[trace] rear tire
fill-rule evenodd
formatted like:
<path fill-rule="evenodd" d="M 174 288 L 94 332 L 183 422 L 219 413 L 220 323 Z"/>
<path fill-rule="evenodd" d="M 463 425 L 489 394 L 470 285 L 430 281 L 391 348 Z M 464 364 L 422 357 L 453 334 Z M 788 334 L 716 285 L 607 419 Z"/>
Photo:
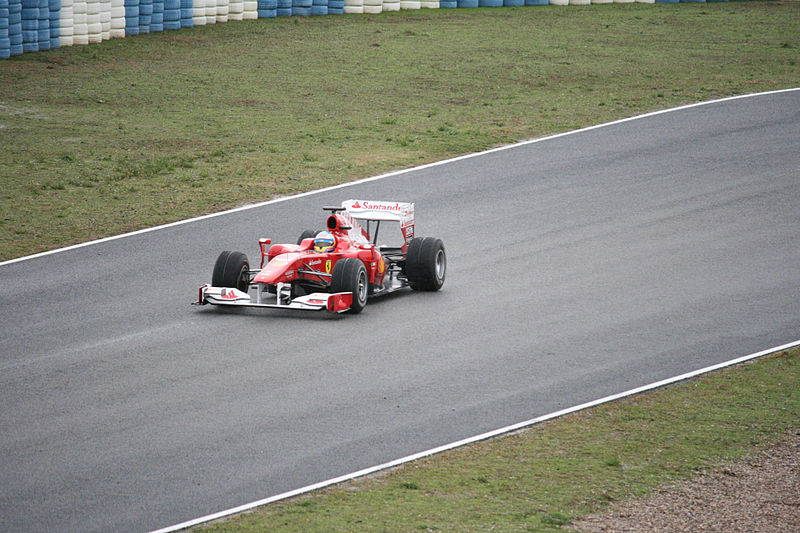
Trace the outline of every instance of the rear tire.
<path fill-rule="evenodd" d="M 333 268 L 330 289 L 331 293 L 348 292 L 353 292 L 353 301 L 349 311 L 355 314 L 360 313 L 367 304 L 369 281 L 363 262 L 355 258 L 343 258 L 336 262 Z"/>
<path fill-rule="evenodd" d="M 431 237 L 413 239 L 409 245 L 406 257 L 405 272 L 410 285 L 414 290 L 431 291 L 438 291 L 442 286 L 445 280 L 446 268 L 446 256 L 443 242 L 439 239 Z"/>
<path fill-rule="evenodd" d="M 212 286 L 218 287 L 235 288 L 247 293 L 249 286 L 249 262 L 245 254 L 239 252 L 227 251 L 223 251 L 219 256 L 214 266 L 212 277 Z"/>

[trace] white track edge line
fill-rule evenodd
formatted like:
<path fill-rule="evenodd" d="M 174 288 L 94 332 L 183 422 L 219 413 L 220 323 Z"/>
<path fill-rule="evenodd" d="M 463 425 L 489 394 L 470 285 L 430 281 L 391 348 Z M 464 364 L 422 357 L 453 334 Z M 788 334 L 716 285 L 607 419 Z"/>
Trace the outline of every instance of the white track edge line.
<path fill-rule="evenodd" d="M 514 148 L 598 129 L 636 120 L 682 110 L 734 100 L 796 91 L 800 91 L 800 87 L 734 96 L 714 100 L 689 104 L 677 107 L 650 112 L 605 123 L 534 139 L 527 140 L 482 151 L 463 155 L 418 166 L 399 170 L 354 181 L 256 203 L 246 205 L 231 209 L 121 234 L 81 243 L 0 262 L 0 267 L 20 262 L 133 236 L 165 229 L 207 219 L 261 207 L 294 199 L 379 180 L 407 173 Z"/>
<path fill-rule="evenodd" d="M 161 529 L 155 530 L 149 533 L 170 533 L 254 509 L 261 506 L 283 500 L 391 468 L 426 457 L 512 432 L 549 420 L 589 408 L 693 378 L 697 376 L 781 351 L 800 346 L 800 339 L 792 342 L 693 371 L 571 407 L 545 415 L 424 451 L 385 463 L 283 493 Z"/>

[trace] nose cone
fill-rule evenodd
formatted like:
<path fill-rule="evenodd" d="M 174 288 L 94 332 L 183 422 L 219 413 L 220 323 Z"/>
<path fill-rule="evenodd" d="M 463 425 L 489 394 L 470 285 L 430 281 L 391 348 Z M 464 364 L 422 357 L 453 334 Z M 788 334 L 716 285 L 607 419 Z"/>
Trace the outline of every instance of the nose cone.
<path fill-rule="evenodd" d="M 296 279 L 297 275 L 298 262 L 301 260 L 303 254 L 293 252 L 291 253 L 285 253 L 278 255 L 272 259 L 260 273 L 254 278 L 253 282 L 256 283 L 274 284 L 282 282 L 288 282 Z"/>

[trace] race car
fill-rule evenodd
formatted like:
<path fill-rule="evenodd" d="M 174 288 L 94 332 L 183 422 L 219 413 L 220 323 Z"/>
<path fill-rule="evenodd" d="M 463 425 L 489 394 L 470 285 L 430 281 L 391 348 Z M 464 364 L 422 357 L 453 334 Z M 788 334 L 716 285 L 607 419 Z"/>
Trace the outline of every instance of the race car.
<path fill-rule="evenodd" d="M 222 251 L 213 268 L 211 284 L 200 286 L 197 305 L 237 306 L 359 313 L 366 307 L 368 299 L 409 287 L 421 291 L 438 291 L 445 281 L 446 265 L 445 249 L 441 239 L 429 237 L 419 238 L 414 235 L 414 204 L 382 201 L 346 200 L 338 207 L 322 207 L 327 213 L 324 230 L 305 230 L 295 244 L 272 244 L 269 238 L 260 238 L 261 260 L 259 269 L 251 269 L 247 256 L 242 252 Z M 381 224 L 399 225 L 400 232 L 391 244 L 377 245 Z"/>

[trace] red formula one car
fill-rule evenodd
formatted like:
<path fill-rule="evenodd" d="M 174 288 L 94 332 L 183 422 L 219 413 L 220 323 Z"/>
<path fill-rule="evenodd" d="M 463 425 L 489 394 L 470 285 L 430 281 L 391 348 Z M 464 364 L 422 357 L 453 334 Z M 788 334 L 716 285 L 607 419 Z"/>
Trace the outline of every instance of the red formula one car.
<path fill-rule="evenodd" d="M 248 259 L 242 252 L 223 251 L 214 265 L 211 284 L 200 288 L 197 304 L 258 307 L 358 313 L 363 310 L 369 297 L 379 296 L 407 287 L 417 290 L 434 291 L 441 289 L 445 279 L 446 257 L 442 240 L 430 237 L 414 238 L 414 203 L 348 200 L 339 207 L 322 208 L 330 212 L 325 221 L 325 231 L 304 231 L 296 244 L 272 244 L 270 239 L 260 238 L 261 264 L 259 270 L 251 270 Z M 399 224 L 400 232 L 394 245 L 378 245 L 379 229 L 389 223 Z"/>

